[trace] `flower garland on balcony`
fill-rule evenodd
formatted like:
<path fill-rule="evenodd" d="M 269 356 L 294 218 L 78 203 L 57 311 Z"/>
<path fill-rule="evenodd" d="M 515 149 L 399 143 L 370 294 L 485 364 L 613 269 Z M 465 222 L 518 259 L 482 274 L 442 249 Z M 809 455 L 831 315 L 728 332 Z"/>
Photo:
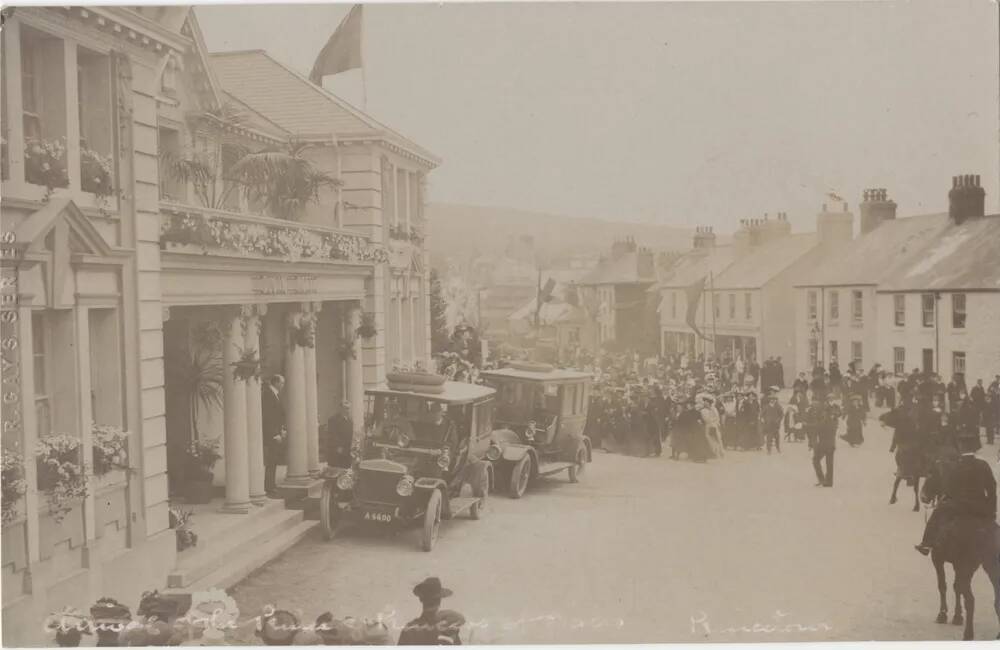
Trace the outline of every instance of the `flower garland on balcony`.
<path fill-rule="evenodd" d="M 61 522 L 72 509 L 76 503 L 87 495 L 87 481 L 84 466 L 81 460 L 81 447 L 79 439 L 65 434 L 57 434 L 40 439 L 37 444 L 36 457 L 38 472 L 38 489 L 46 493 L 50 512 L 56 522 Z"/>
<path fill-rule="evenodd" d="M 18 514 L 17 504 L 26 492 L 27 484 L 25 480 L 24 463 L 24 458 L 19 452 L 3 448 L 2 455 L 2 475 L 0 479 L 2 486 L 2 510 L 1 516 L 3 525 L 7 525 L 16 519 Z"/>
<path fill-rule="evenodd" d="M 236 252 L 242 255 L 255 255 L 269 257 L 280 257 L 288 261 L 307 259 L 324 259 L 356 262 L 383 263 L 388 262 L 388 254 L 384 247 L 372 244 L 362 237 L 336 233 L 310 231 L 303 228 L 240 222 L 220 217 L 195 215 L 164 215 L 160 239 L 162 248 L 169 244 L 198 246 L 207 254 L 210 249 L 221 249 Z"/>
<path fill-rule="evenodd" d="M 119 427 L 111 425 L 104 425 L 92 424 L 92 439 L 93 471 L 96 476 L 102 476 L 115 469 L 129 470 L 127 440 L 128 434 Z"/>

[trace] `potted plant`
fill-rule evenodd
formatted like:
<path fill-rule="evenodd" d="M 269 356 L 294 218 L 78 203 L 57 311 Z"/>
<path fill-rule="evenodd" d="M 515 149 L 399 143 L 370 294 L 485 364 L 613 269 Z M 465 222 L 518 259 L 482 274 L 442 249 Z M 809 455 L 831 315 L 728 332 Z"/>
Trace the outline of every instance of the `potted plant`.
<path fill-rule="evenodd" d="M 116 469 L 128 470 L 128 460 L 128 451 L 127 438 L 128 434 L 119 427 L 112 425 L 99 425 L 95 423 L 92 427 L 92 452 L 93 472 L 95 476 L 103 476 Z"/>
<path fill-rule="evenodd" d="M 192 511 L 187 511 L 171 506 L 169 509 L 169 527 L 175 530 L 176 540 L 176 550 L 181 551 L 196 546 L 198 537 L 191 528 L 190 520 L 193 515 Z"/>
<path fill-rule="evenodd" d="M 57 434 L 39 439 L 36 450 L 37 476 L 38 489 L 46 494 L 50 513 L 57 522 L 61 522 L 77 503 L 87 495 L 87 479 L 81 457 L 82 451 L 79 439 L 65 434 Z"/>
<path fill-rule="evenodd" d="M 377 331 L 375 323 L 374 315 L 368 312 L 362 313 L 361 322 L 356 331 L 357 336 L 363 339 L 371 339 L 376 335 Z"/>
<path fill-rule="evenodd" d="M 205 504 L 210 502 L 212 496 L 213 468 L 215 464 L 221 457 L 218 450 L 219 444 L 217 438 L 192 440 L 186 450 L 185 481 L 186 498 L 189 503 Z"/>
<path fill-rule="evenodd" d="M 66 166 L 66 146 L 63 138 L 48 140 L 32 138 L 25 143 L 24 156 L 25 178 L 28 183 L 44 186 L 46 190 L 46 201 L 51 194 L 53 189 L 67 187 L 69 182 Z"/>

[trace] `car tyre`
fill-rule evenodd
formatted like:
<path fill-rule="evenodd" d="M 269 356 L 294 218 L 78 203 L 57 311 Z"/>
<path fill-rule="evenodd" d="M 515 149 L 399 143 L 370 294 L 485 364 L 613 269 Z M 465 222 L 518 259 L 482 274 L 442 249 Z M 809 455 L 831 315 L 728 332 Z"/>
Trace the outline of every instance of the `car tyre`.
<path fill-rule="evenodd" d="M 435 489 L 431 493 L 428 500 L 427 507 L 424 517 L 424 521 L 422 533 L 422 549 L 427 552 L 432 551 L 438 536 L 441 519 L 442 507 L 442 495 L 440 490 Z"/>
<path fill-rule="evenodd" d="M 341 518 L 341 514 L 336 502 L 335 495 L 335 482 L 327 480 L 324 485 L 320 500 L 320 517 L 326 540 L 332 540 L 336 536 L 337 528 Z"/>
<path fill-rule="evenodd" d="M 531 477 L 532 463 L 531 455 L 525 454 L 515 465 L 512 471 L 509 488 L 509 496 L 514 499 L 518 499 L 523 496 L 528 486 Z"/>
<path fill-rule="evenodd" d="M 581 444 L 576 451 L 574 459 L 574 464 L 569 467 L 569 481 L 572 483 L 577 483 L 585 472 L 588 459 L 587 451 L 585 445 Z"/>

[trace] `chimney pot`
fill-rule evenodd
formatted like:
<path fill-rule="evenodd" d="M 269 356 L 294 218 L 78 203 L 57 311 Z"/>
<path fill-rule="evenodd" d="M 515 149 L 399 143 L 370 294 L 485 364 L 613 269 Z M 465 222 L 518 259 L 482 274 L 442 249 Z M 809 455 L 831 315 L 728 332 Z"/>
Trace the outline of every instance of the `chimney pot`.
<path fill-rule="evenodd" d="M 978 174 L 974 176 L 974 186 L 976 187 L 980 187 L 980 174 L 979 176 Z"/>

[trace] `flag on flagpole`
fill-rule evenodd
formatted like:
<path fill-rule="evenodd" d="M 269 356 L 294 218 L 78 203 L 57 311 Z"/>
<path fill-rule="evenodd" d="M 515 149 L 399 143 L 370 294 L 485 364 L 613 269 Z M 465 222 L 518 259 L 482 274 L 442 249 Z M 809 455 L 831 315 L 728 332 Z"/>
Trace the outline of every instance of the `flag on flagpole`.
<path fill-rule="evenodd" d="M 323 76 L 333 75 L 352 69 L 363 68 L 362 51 L 362 17 L 363 7 L 360 3 L 353 6 L 349 13 L 341 22 L 318 55 L 310 74 L 310 80 L 317 85 L 322 85 Z"/>
<path fill-rule="evenodd" d="M 697 310 L 700 300 L 705 288 L 706 277 L 703 277 L 685 289 L 687 300 L 687 310 L 686 323 L 695 333 L 698 337 L 708 341 L 713 341 L 700 331 L 696 323 Z"/>

